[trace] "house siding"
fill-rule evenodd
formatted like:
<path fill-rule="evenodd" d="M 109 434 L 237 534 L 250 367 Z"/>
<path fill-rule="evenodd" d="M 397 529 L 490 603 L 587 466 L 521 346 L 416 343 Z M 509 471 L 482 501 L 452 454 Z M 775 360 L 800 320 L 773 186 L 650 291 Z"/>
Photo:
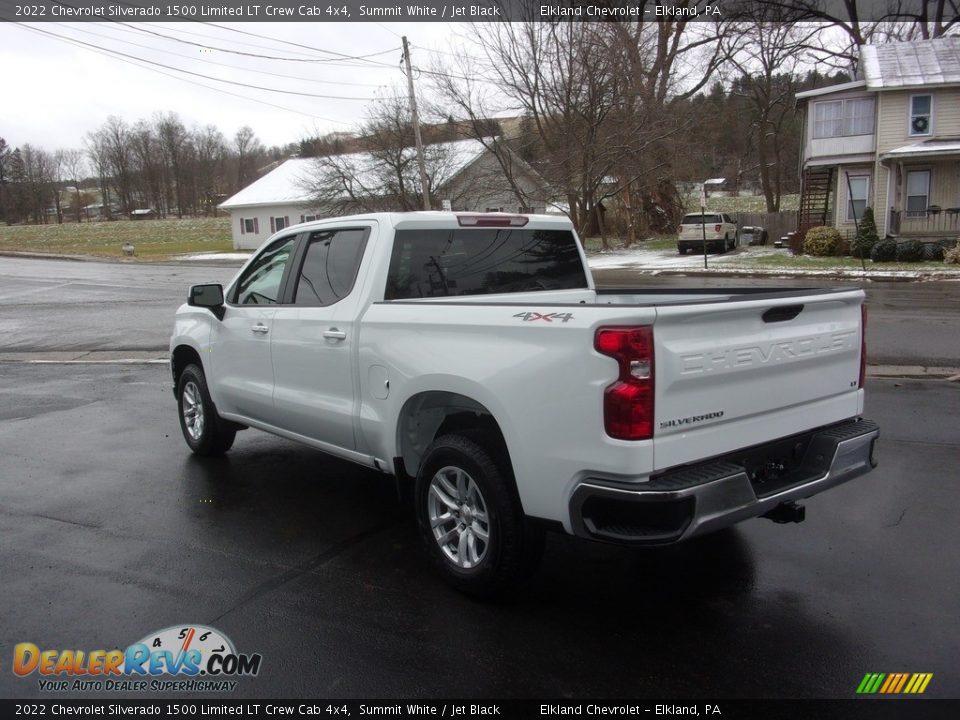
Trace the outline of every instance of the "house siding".
<path fill-rule="evenodd" d="M 929 88 L 879 92 L 881 110 L 879 116 L 877 151 L 879 155 L 897 148 L 926 141 L 960 136 L 960 88 Z M 887 167 L 878 161 L 877 168 L 883 187 L 878 189 L 877 198 L 883 198 L 883 213 L 877 212 L 878 230 L 882 235 L 888 233 L 891 209 L 904 209 L 906 173 L 912 170 L 929 169 L 931 173 L 930 182 L 930 205 L 938 205 L 944 209 L 960 207 L 960 162 L 919 158 L 890 161 Z M 933 121 L 930 135 L 912 137 L 909 133 L 909 118 L 910 96 L 920 94 L 933 95 Z M 905 218 L 901 220 L 900 235 L 921 232 L 926 225 L 923 221 Z"/>
<path fill-rule="evenodd" d="M 887 234 L 889 222 L 889 212 L 896 202 L 896 198 L 891 192 L 890 184 L 892 175 L 888 168 L 879 163 L 875 163 L 874 174 L 876 179 L 872 205 L 878 236 L 882 238 Z"/>
<path fill-rule="evenodd" d="M 307 208 L 298 204 L 279 204 L 275 205 L 264 205 L 230 209 L 232 238 L 234 249 L 256 249 L 262 245 L 264 241 L 272 235 L 271 228 L 271 217 L 289 217 L 291 226 L 299 223 L 301 214 L 315 214 Z M 242 232 L 242 220 L 256 218 L 259 232 L 254 233 Z"/>
<path fill-rule="evenodd" d="M 960 135 L 960 88 L 938 88 L 929 90 L 915 89 L 911 90 L 885 91 L 878 93 L 881 101 L 878 127 L 877 150 L 881 154 L 895 148 L 928 140 L 941 138 L 954 138 Z M 918 136 L 909 134 L 909 105 L 911 95 L 929 94 L 933 96 L 933 114 L 932 131 L 930 135 Z"/>
<path fill-rule="evenodd" d="M 435 209 L 440 208 L 443 200 L 450 200 L 452 211 L 484 212 L 489 208 L 502 208 L 504 212 L 519 212 L 521 204 L 512 190 L 496 157 L 490 153 L 485 153 L 432 198 Z M 528 205 L 536 214 L 545 212 L 546 202 L 543 184 L 522 169 L 518 163 L 514 168 L 514 180 L 528 198 Z"/>

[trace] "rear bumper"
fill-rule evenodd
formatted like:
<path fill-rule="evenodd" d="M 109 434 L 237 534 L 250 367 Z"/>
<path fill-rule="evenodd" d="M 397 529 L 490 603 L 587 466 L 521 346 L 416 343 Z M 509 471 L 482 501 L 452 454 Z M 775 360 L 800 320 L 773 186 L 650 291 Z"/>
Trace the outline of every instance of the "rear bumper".
<path fill-rule="evenodd" d="M 677 468 L 652 477 L 645 483 L 627 483 L 589 477 L 579 483 L 572 494 L 569 505 L 571 525 L 576 535 L 604 541 L 644 545 L 670 544 L 719 529 L 769 512 L 780 504 L 809 497 L 866 473 L 875 467 L 874 446 L 879 434 L 879 425 L 867 419 L 855 419 L 774 442 L 738 451 L 699 465 Z"/>

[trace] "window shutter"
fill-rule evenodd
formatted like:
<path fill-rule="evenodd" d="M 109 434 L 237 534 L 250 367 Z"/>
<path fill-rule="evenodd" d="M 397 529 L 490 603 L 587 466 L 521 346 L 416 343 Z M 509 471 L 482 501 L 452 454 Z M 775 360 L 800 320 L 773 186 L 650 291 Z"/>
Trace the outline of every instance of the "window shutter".
<path fill-rule="evenodd" d="M 271 215 L 270 220 L 271 234 L 275 232 L 276 232 L 275 223 L 274 217 L 272 216 Z"/>
<path fill-rule="evenodd" d="M 244 218 L 240 218 L 240 223 L 241 235 L 245 235 L 245 220 Z"/>
<path fill-rule="evenodd" d="M 300 223 L 304 223 L 305 221 L 305 217 L 302 213 L 300 216 Z"/>
<path fill-rule="evenodd" d="M 284 227 L 289 227 L 290 223 L 289 216 L 284 216 Z"/>
<path fill-rule="evenodd" d="M 259 227 L 258 218 L 254 217 L 254 232 L 255 234 L 259 234 Z"/>

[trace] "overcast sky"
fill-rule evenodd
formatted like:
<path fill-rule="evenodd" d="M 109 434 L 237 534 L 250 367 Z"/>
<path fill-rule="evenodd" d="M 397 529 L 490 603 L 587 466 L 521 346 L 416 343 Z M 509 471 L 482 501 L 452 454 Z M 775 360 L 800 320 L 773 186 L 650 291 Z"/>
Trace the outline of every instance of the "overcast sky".
<path fill-rule="evenodd" d="M 131 123 L 159 112 L 176 111 L 187 126 L 215 124 L 229 140 L 242 125 L 250 125 L 266 146 L 286 144 L 317 133 L 353 129 L 373 96 L 391 86 L 406 87 L 406 77 L 400 70 L 400 36 L 406 34 L 412 46 L 412 60 L 427 69 L 438 54 L 450 51 L 460 27 L 439 23 L 118 23 L 46 23 L 26 26 L 0 21 L 0 68 L 4 68 L 0 107 L 0 134 L 12 148 L 28 142 L 52 151 L 58 148 L 81 147 L 86 133 L 99 127 L 109 115 L 117 115 Z M 279 90 L 332 97 L 310 97 L 226 84 L 208 78 L 217 78 Z M 250 55 L 326 60 L 322 63 L 269 59 Z M 365 59 L 331 61 L 337 54 Z M 123 53 L 131 57 L 118 57 L 103 50 Z M 185 75 L 171 68 L 185 70 L 198 75 Z"/>

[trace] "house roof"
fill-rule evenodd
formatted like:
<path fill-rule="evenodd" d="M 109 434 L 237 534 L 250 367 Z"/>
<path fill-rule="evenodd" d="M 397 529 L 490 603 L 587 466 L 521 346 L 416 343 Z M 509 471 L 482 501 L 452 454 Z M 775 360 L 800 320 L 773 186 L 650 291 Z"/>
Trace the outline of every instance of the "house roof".
<path fill-rule="evenodd" d="M 866 87 L 866 81 L 861 80 L 848 82 L 796 93 L 795 97 L 799 101 L 807 98 L 844 91 L 857 89 Z"/>
<path fill-rule="evenodd" d="M 960 37 L 952 36 L 938 39 L 860 46 L 862 72 L 869 90 L 878 90 L 937 85 L 960 84 Z"/>
<path fill-rule="evenodd" d="M 951 156 L 960 155 L 960 139 L 939 141 L 929 141 L 898 147 L 886 152 L 881 155 L 881 160 L 939 156 L 947 155 Z"/>
<path fill-rule="evenodd" d="M 316 158 L 293 158 L 287 160 L 219 205 L 223 209 L 265 205 L 282 205 L 287 204 L 305 206 L 310 205 L 312 198 L 307 188 L 310 177 L 315 171 Z M 470 139 L 436 144 L 444 149 L 449 160 L 446 164 L 451 175 L 456 175 L 477 159 L 486 149 L 480 141 Z M 339 161 L 356 168 L 360 184 L 373 186 L 376 182 L 371 178 L 365 180 L 366 176 L 374 174 L 373 157 L 368 153 L 351 153 L 338 156 Z M 415 148 L 406 149 L 412 156 L 415 152 Z"/>

